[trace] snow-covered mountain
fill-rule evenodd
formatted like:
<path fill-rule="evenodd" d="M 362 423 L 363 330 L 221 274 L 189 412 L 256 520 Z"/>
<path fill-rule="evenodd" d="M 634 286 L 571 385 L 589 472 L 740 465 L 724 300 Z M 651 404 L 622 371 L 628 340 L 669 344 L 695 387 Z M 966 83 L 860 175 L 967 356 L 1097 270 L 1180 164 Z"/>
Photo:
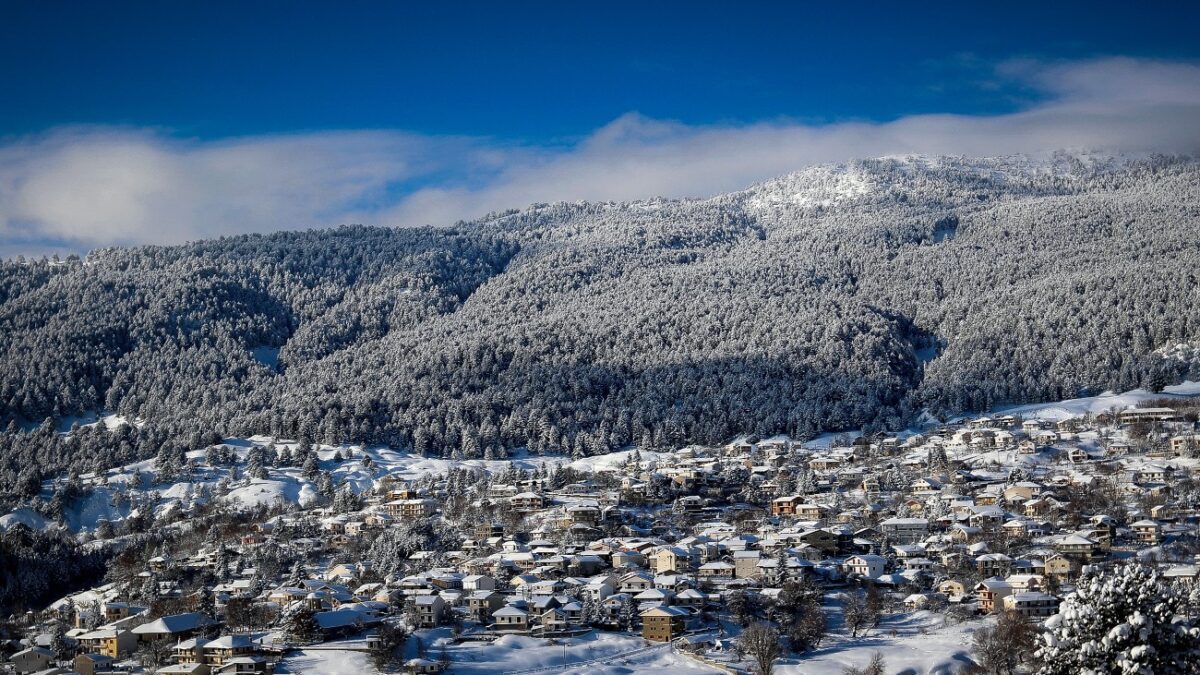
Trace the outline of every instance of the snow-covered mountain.
<path fill-rule="evenodd" d="M 0 434 L 0 485 L 32 485 L 21 471 L 100 468 L 144 459 L 173 443 L 192 448 L 195 434 L 301 436 L 328 443 L 378 443 L 451 458 L 496 459 L 517 448 L 587 457 L 635 444 L 648 447 L 719 441 L 741 432 L 802 436 L 824 429 L 901 428 L 923 410 L 935 414 L 1169 384 L 1190 374 L 1195 360 L 1164 358 L 1164 348 L 1200 340 L 1196 274 L 1200 165 L 1191 159 L 1058 153 L 1040 157 L 976 158 L 904 156 L 815 167 L 709 199 L 536 205 L 441 229 L 348 228 L 237 237 L 178 246 L 102 250 L 81 261 L 0 264 L 0 416 L 26 422 L 103 409 L 146 421 L 121 441 L 48 448 L 24 431 Z"/>

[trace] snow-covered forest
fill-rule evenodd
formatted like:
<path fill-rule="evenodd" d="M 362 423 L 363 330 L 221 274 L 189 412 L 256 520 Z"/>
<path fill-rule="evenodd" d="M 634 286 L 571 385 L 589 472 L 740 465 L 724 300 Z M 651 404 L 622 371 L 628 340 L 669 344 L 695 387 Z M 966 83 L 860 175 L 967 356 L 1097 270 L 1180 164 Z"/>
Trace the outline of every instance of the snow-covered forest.
<path fill-rule="evenodd" d="M 1178 158 L 1133 159 L 1061 154 L 1048 159 L 892 158 L 813 168 L 714 199 L 542 204 L 444 228 L 396 229 L 362 227 L 224 238 L 179 246 L 97 250 L 83 258 L 0 263 L 0 418 L 14 422 L 0 437 L 0 485 L 16 493 L 49 472 L 93 469 L 207 445 L 211 435 L 267 435 L 328 443 L 381 443 L 454 458 L 500 458 L 513 448 L 591 456 L 635 443 L 645 448 L 723 441 L 738 433 L 809 435 L 819 430 L 898 429 L 926 409 L 935 415 L 1144 386 L 1155 389 L 1188 375 L 1189 361 L 1164 357 L 1164 349 L 1200 339 L 1197 281 L 1200 163 Z M 44 420 L 102 409 L 142 422 L 119 433 L 72 434 L 68 442 L 35 427 Z"/>

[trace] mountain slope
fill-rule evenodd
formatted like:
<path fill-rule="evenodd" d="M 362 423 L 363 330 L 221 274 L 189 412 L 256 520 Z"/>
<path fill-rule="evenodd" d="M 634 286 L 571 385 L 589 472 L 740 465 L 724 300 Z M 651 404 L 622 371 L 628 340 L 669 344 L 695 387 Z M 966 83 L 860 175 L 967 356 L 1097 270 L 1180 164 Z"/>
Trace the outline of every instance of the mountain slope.
<path fill-rule="evenodd" d="M 513 447 L 595 454 L 627 444 L 717 441 L 737 433 L 896 426 L 924 407 L 936 413 L 1164 384 L 1183 375 L 1186 364 L 1158 357 L 1155 349 L 1200 338 L 1196 271 L 1200 207 L 1200 164 L 1183 158 L 1117 159 L 1060 154 L 1046 159 L 891 158 L 812 168 L 715 199 L 537 205 L 440 230 L 344 229 L 233 238 L 188 245 L 97 251 L 85 261 L 0 266 L 0 414 L 25 420 L 101 407 L 148 420 L 164 442 L 199 431 L 397 444 L 436 454 L 494 457 Z M 9 446 L 0 456 L 14 472 L 21 458 Z M 264 348 L 278 348 L 278 364 L 254 358 Z M 38 458 L 49 469 L 67 467 L 72 459 Z"/>

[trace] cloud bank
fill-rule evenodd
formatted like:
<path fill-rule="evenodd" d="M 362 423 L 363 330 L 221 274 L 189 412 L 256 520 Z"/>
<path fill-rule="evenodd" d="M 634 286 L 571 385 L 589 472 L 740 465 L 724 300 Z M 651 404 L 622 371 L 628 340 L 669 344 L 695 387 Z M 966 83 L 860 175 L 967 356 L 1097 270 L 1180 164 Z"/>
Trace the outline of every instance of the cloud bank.
<path fill-rule="evenodd" d="M 986 116 L 939 114 L 914 115 L 890 121 L 813 124 L 783 121 L 738 125 L 696 126 L 627 114 L 568 146 L 540 147 L 481 138 L 428 136 L 400 131 L 341 131 L 204 141 L 180 139 L 160 130 L 80 126 L 0 143 L 0 256 L 140 243 L 173 243 L 226 234 L 310 228 L 351 222 L 394 226 L 441 225 L 535 202 L 634 199 L 655 196 L 707 196 L 818 163 L 900 153 L 1000 155 L 1071 148 L 1182 153 L 1200 153 L 1200 65 L 1119 58 L 1067 63 L 1011 62 L 998 69 L 997 76 L 1037 91 L 1036 101 L 1010 113 Z"/>

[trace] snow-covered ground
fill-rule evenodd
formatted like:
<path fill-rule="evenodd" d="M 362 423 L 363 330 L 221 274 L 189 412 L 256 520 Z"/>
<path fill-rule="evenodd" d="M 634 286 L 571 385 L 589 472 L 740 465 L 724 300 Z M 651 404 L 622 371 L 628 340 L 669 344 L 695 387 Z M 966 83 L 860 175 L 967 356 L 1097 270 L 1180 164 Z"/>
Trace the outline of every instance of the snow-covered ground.
<path fill-rule="evenodd" d="M 303 650 L 289 655 L 278 664 L 275 673 L 300 673 L 316 675 L 371 675 L 378 672 L 372 663 L 367 653 L 356 651 L 316 648 Z"/>
<path fill-rule="evenodd" d="M 947 625 L 943 616 L 923 611 L 886 618 L 880 627 L 859 638 L 850 638 L 843 634 L 833 634 L 816 650 L 799 658 L 787 659 L 777 667 L 776 672 L 782 675 L 840 675 L 847 666 L 863 668 L 877 651 L 882 654 L 886 665 L 886 672 L 907 675 L 953 675 L 972 663 L 969 659 L 973 632 L 988 623 L 980 620 Z"/>
<path fill-rule="evenodd" d="M 427 648 L 426 658 L 437 661 L 444 654 L 450 661 L 450 671 L 456 675 L 516 675 L 522 673 L 597 675 L 630 675 L 634 673 L 656 672 L 660 675 L 701 675 L 721 672 L 672 651 L 669 645 L 649 645 L 638 637 L 596 632 L 572 639 L 553 641 L 516 635 L 504 636 L 493 642 L 466 642 L 451 645 L 445 628 L 417 633 Z M 337 644 L 330 643 L 293 653 L 283 660 L 276 672 L 318 675 L 371 675 L 377 672 L 366 652 L 338 648 Z M 416 642 L 411 637 L 406 647 L 406 658 L 416 657 Z"/>
<path fill-rule="evenodd" d="M 613 633 L 593 632 L 577 638 L 553 641 L 517 635 L 504 636 L 493 642 L 466 642 L 445 647 L 451 663 L 451 671 L 457 675 L 493 675 L 497 673 L 546 673 L 616 675 L 643 672 L 655 672 L 664 675 L 707 673 L 720 672 L 673 652 L 669 645 L 648 644 L 641 638 Z M 434 642 L 429 656 L 434 659 L 439 654 L 440 642 Z"/>
<path fill-rule="evenodd" d="M 1080 398 L 1051 403 L 1044 403 L 1012 406 L 998 409 L 992 414 L 1010 414 L 1045 421 L 1055 421 L 1105 412 L 1114 409 L 1122 410 L 1152 400 L 1193 397 L 1200 395 L 1200 382 L 1187 381 L 1177 385 L 1168 386 L 1161 392 L 1156 393 L 1143 389 L 1137 389 L 1119 394 L 1107 392 L 1097 396 Z"/>

